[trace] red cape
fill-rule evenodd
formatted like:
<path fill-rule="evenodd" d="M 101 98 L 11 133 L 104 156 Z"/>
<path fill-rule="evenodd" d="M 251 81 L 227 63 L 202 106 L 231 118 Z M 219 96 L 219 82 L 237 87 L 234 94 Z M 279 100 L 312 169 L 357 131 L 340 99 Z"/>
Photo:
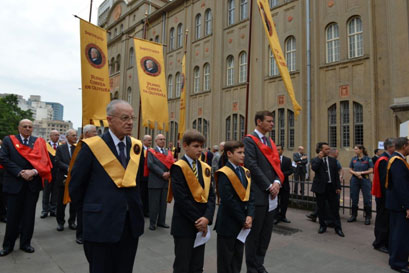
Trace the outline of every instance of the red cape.
<path fill-rule="evenodd" d="M 371 190 L 372 195 L 373 195 L 378 198 L 381 198 L 382 196 L 381 186 L 379 176 L 379 165 L 382 160 L 388 161 L 388 157 L 384 156 L 381 156 L 376 162 L 374 168 L 374 174 L 373 178 L 372 191 Z"/>
<path fill-rule="evenodd" d="M 174 162 L 174 160 L 173 155 L 171 151 L 168 151 L 168 155 L 165 155 L 161 153 L 155 151 L 154 149 L 150 148 L 149 151 L 153 155 L 163 164 L 169 169 L 170 169 Z"/>

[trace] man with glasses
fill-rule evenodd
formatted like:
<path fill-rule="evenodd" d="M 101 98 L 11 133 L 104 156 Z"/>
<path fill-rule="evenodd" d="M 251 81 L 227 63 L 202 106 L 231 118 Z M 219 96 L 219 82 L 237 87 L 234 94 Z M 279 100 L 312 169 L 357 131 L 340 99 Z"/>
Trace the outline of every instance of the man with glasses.
<path fill-rule="evenodd" d="M 0 163 L 5 169 L 3 191 L 7 193 L 8 203 L 7 219 L 6 230 L 3 243 L 3 248 L 0 252 L 0 256 L 5 256 L 13 251 L 16 239 L 20 235 L 20 249 L 28 253 L 32 253 L 36 250 L 31 246 L 31 241 L 34 229 L 36 205 L 42 185 L 42 179 L 51 180 L 51 162 L 49 157 L 44 139 L 32 136 L 33 126 L 32 120 L 24 119 L 20 121 L 18 128 L 19 134 L 5 137 L 0 152 Z"/>

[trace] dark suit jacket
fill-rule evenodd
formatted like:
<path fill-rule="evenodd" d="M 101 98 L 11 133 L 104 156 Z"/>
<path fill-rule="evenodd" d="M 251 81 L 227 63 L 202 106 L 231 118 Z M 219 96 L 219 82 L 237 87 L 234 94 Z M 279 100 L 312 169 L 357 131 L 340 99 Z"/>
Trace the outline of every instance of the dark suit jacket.
<path fill-rule="evenodd" d="M 164 174 L 162 173 L 169 171 L 169 169 L 158 159 L 153 154 L 149 152 L 150 153 L 148 156 L 147 163 L 149 171 L 148 186 L 148 188 L 168 188 L 168 180 L 163 179 L 162 175 Z M 161 151 L 156 146 L 155 151 L 159 153 Z M 168 152 L 165 148 L 164 154 L 168 156 Z"/>
<path fill-rule="evenodd" d="M 219 235 L 231 237 L 237 237 L 245 222 L 247 216 L 250 216 L 254 218 L 255 204 L 253 187 L 251 187 L 249 201 L 245 202 L 241 201 L 228 178 L 224 173 L 220 173 L 218 177 L 218 192 L 220 196 L 220 203 L 217 215 L 217 218 L 215 226 L 216 231 Z M 226 166 L 234 170 L 234 167 L 228 162 Z M 242 178 L 246 180 L 244 171 L 242 168 Z"/>
<path fill-rule="evenodd" d="M 396 158 L 390 168 L 388 178 L 388 188 L 386 191 L 386 208 L 392 211 L 403 212 L 409 209 L 409 171 L 403 162 Z M 391 155 L 391 157 L 397 156 L 402 157 L 396 152 Z"/>
<path fill-rule="evenodd" d="M 132 236 L 135 238 L 143 234 L 144 224 L 144 219 L 138 187 L 122 188 L 118 188 L 111 179 L 95 157 L 87 145 L 83 143 L 71 172 L 71 180 L 69 186 L 69 192 L 74 206 L 83 206 L 83 236 L 85 241 L 105 243 L 113 243 L 119 241 L 123 232 L 127 214 L 129 215 Z M 119 160 L 119 156 L 111 136 L 108 131 L 101 136 L 113 153 Z M 143 174 L 143 164 L 144 160 L 142 147 L 140 147 L 142 153 L 139 165 L 139 169 L 136 180 L 138 184 Z M 126 141 L 127 161 L 129 161 L 129 157 L 131 146 L 131 141 L 128 136 Z"/>
<path fill-rule="evenodd" d="M 282 190 L 290 191 L 290 187 L 289 183 L 288 178 L 292 173 L 293 175 L 294 170 L 292 166 L 292 162 L 290 158 L 283 156 L 282 155 L 281 168 L 281 169 L 285 177 L 285 179 L 282 186 Z"/>
<path fill-rule="evenodd" d="M 53 166 L 51 170 L 52 176 L 52 182 L 55 183 L 57 179 L 58 167 L 57 168 L 56 156 L 53 156 L 50 152 L 49 155 L 52 165 Z M 51 146 L 52 148 L 52 144 L 49 142 L 48 142 Z M 60 144 L 58 144 L 57 149 L 59 145 L 60 147 Z"/>
<path fill-rule="evenodd" d="M 63 186 L 63 181 L 66 177 L 65 176 L 67 175 L 70 162 L 71 158 L 68 149 L 69 149 L 69 145 L 67 144 L 63 144 L 57 147 L 56 156 L 57 177 L 56 182 L 58 186 Z"/>
<path fill-rule="evenodd" d="M 195 227 L 195 221 L 203 216 L 209 220 L 209 225 L 212 225 L 215 207 L 215 196 L 213 186 L 211 186 L 207 203 L 199 203 L 195 201 L 191 193 L 184 176 L 182 170 L 179 166 L 172 165 L 171 170 L 171 183 L 174 200 L 174 204 L 171 228 L 171 234 L 175 237 L 195 237 L 198 231 Z M 197 169 L 200 183 L 203 187 L 204 183 L 202 175 L 202 169 L 199 163 Z M 188 162 L 184 155 L 181 160 Z"/>
<path fill-rule="evenodd" d="M 293 159 L 297 164 L 297 166 L 295 172 L 298 173 L 306 173 L 306 164 L 308 163 L 308 159 L 301 159 L 301 154 L 300 156 L 299 152 L 297 152 L 293 154 Z"/>
<path fill-rule="evenodd" d="M 311 191 L 315 193 L 321 194 L 325 193 L 326 187 L 328 183 L 328 175 L 326 171 L 326 167 L 324 161 L 318 157 L 311 160 L 311 167 L 315 174 L 312 186 Z M 328 156 L 328 160 L 331 178 L 332 183 L 330 183 L 334 191 L 341 188 L 340 181 L 336 159 Z"/>
<path fill-rule="evenodd" d="M 275 180 L 279 180 L 279 178 L 270 164 L 264 155 L 257 146 L 255 142 L 249 137 L 245 137 L 243 141 L 245 146 L 245 159 L 244 166 L 250 170 L 252 178 L 252 187 L 254 187 L 255 199 L 255 206 L 268 206 L 269 202 L 269 191 L 267 190 L 274 181 Z M 268 145 L 271 147 L 270 139 L 267 139 Z M 257 137 L 259 136 L 254 132 L 251 134 Z"/>
<path fill-rule="evenodd" d="M 382 198 L 385 199 L 386 195 L 386 191 L 385 186 L 387 171 L 388 160 L 382 160 L 381 162 L 380 160 L 378 167 L 379 179 L 381 188 Z M 380 156 L 386 156 L 389 160 L 390 156 L 387 152 L 386 152 L 385 152 Z"/>
<path fill-rule="evenodd" d="M 27 181 L 17 175 L 23 170 L 26 169 L 33 169 L 33 166 L 25 158 L 21 156 L 15 148 L 9 136 L 5 136 L 2 147 L 0 150 L 0 163 L 5 169 L 3 185 L 3 192 L 14 194 L 19 193 L 24 183 L 28 183 L 29 189 L 33 192 L 39 192 L 42 188 L 42 184 L 40 176 L 35 176 L 32 181 Z M 32 136 L 29 139 L 29 145 L 32 149 L 37 138 Z M 20 135 L 16 135 L 17 138 L 20 142 L 23 146 Z"/>

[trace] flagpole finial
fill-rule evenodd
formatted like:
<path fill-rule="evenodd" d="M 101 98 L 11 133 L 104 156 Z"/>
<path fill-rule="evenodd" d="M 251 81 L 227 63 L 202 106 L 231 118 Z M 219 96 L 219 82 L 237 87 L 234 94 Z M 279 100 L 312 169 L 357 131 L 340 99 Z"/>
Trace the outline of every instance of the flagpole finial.
<path fill-rule="evenodd" d="M 145 17 L 148 17 L 148 11 L 146 9 L 145 13 Z"/>

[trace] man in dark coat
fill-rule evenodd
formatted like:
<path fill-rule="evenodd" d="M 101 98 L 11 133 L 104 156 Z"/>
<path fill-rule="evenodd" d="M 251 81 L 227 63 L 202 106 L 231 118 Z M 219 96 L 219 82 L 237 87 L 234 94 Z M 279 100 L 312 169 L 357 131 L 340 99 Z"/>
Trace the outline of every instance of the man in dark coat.
<path fill-rule="evenodd" d="M 285 179 L 281 189 L 278 196 L 278 201 L 277 214 L 275 218 L 275 224 L 279 223 L 280 221 L 286 223 L 291 223 L 286 217 L 286 212 L 289 204 L 290 188 L 288 178 L 294 171 L 291 159 L 283 155 L 284 150 L 282 144 L 277 144 L 277 150 L 280 157 L 281 169 L 284 175 Z"/>

